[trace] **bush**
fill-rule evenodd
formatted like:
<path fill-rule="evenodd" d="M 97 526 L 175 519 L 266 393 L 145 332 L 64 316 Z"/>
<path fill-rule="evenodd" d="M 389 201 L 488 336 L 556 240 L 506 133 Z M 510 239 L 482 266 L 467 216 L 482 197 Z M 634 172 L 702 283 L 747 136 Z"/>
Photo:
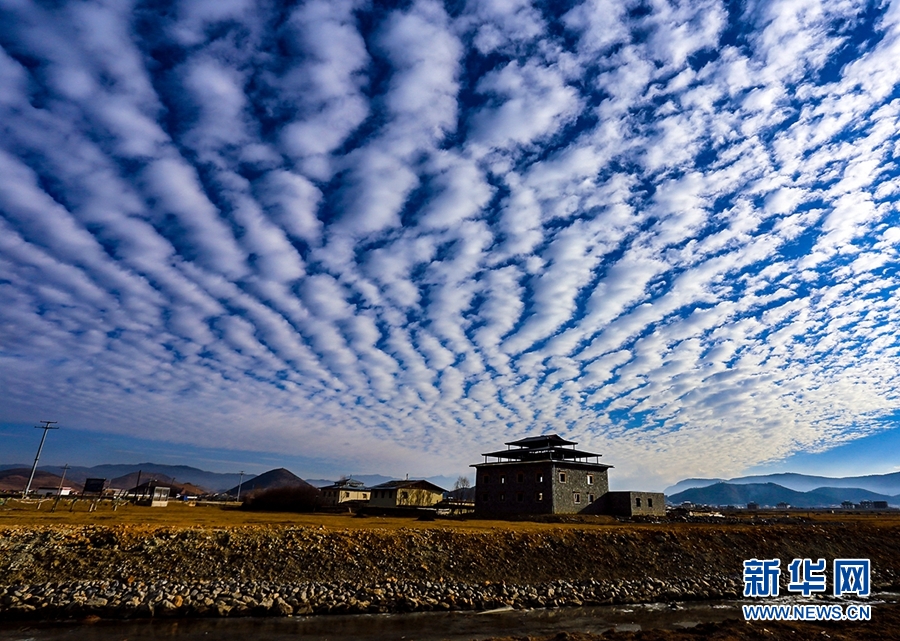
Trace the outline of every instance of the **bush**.
<path fill-rule="evenodd" d="M 266 511 L 305 512 L 313 512 L 321 503 L 321 493 L 316 487 L 292 486 L 275 488 L 254 493 L 246 498 L 242 505 L 243 509 Z"/>

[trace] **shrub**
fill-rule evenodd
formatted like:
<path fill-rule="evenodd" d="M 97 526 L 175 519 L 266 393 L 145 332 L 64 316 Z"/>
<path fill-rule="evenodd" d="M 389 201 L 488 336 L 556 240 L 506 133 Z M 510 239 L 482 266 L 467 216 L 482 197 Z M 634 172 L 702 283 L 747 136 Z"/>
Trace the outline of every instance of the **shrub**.
<path fill-rule="evenodd" d="M 321 493 L 317 488 L 309 486 L 287 486 L 289 487 L 274 488 L 254 493 L 246 498 L 242 505 L 243 509 L 267 511 L 312 512 L 321 504 Z"/>

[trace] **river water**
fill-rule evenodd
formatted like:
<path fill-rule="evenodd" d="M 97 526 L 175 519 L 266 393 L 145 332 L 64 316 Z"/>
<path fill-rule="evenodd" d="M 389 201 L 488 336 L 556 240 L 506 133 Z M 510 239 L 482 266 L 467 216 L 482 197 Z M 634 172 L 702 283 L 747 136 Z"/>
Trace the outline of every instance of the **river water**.
<path fill-rule="evenodd" d="M 358 615 L 327 615 L 275 618 L 150 619 L 126 621 L 107 620 L 94 622 L 0 622 L 0 641 L 151 641 L 162 640 L 191 641 L 195 640 L 218 641 L 470 641 L 503 636 L 550 636 L 562 632 L 588 632 L 598 634 L 611 629 L 627 631 L 688 628 L 704 623 L 744 618 L 740 606 L 754 601 L 703 601 L 697 602 L 593 606 L 587 607 L 521 610 L 505 609 L 482 612 L 461 611 L 401 614 Z M 900 603 L 900 593 L 880 593 L 868 601 L 876 611 L 880 605 Z M 795 596 L 772 599 L 766 603 L 810 603 Z"/>
<path fill-rule="evenodd" d="M 405 640 L 428 641 L 469 641 L 499 636 L 547 636 L 566 631 L 599 633 L 611 629 L 629 630 L 690 627 L 702 622 L 714 622 L 741 617 L 740 603 L 731 602 L 692 602 L 677 604 L 655 604 L 524 610 L 499 610 L 484 612 L 457 612 L 363 615 L 327 615 L 280 618 L 260 618 L 103 621 L 88 624 L 71 622 L 45 623 L 24 622 L 0 624 L 0 641 L 152 641 L 159 640 L 290 641 L 306 640 L 337 641 L 386 641 Z"/>

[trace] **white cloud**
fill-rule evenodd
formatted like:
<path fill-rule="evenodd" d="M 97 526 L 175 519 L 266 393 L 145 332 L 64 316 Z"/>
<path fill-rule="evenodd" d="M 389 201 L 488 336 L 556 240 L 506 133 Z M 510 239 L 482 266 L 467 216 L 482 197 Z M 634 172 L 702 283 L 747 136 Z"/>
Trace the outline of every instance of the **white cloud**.
<path fill-rule="evenodd" d="M 737 474 L 742 467 L 804 451 L 816 451 L 880 429 L 897 406 L 897 189 L 897 9 L 884 6 L 869 35 L 858 2 L 757 2 L 727 13 L 722 2 L 653 1 L 643 12 L 603 0 L 575 4 L 562 16 L 520 0 L 472 3 L 452 8 L 427 0 L 377 12 L 362 2 L 313 0 L 284 13 L 239 1 L 182 3 L 166 16 L 93 2 L 65 3 L 51 13 L 28 1 L 0 8 L 5 31 L 0 60 L 0 382 L 6 394 L 1 420 L 49 407 L 74 424 L 112 431 L 137 429 L 180 442 L 242 448 L 251 429 L 254 449 L 313 448 L 328 465 L 400 474 L 414 461 L 430 472 L 458 473 L 479 452 L 518 435 L 557 431 L 605 452 L 617 475 L 672 481 L 679 476 Z M 195 416 L 218 425 L 212 435 Z"/>
<path fill-rule="evenodd" d="M 529 144 L 558 131 L 560 127 L 574 118 L 580 105 L 577 92 L 565 83 L 565 79 L 558 69 L 531 63 L 521 65 L 517 62 L 511 62 L 500 69 L 487 74 L 477 85 L 477 92 L 495 97 L 499 102 L 498 106 L 486 107 L 476 112 L 472 118 L 472 139 L 478 151 L 493 148 L 504 148 Z"/>

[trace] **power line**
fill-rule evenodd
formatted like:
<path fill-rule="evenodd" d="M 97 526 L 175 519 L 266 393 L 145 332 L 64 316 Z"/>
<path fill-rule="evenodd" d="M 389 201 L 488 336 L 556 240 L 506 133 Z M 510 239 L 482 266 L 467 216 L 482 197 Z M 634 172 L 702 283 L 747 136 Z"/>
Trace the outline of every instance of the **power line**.
<path fill-rule="evenodd" d="M 240 479 L 238 487 L 236 500 L 240 502 L 240 496 L 244 472 L 243 470 L 239 472 L 240 476 Z"/>

